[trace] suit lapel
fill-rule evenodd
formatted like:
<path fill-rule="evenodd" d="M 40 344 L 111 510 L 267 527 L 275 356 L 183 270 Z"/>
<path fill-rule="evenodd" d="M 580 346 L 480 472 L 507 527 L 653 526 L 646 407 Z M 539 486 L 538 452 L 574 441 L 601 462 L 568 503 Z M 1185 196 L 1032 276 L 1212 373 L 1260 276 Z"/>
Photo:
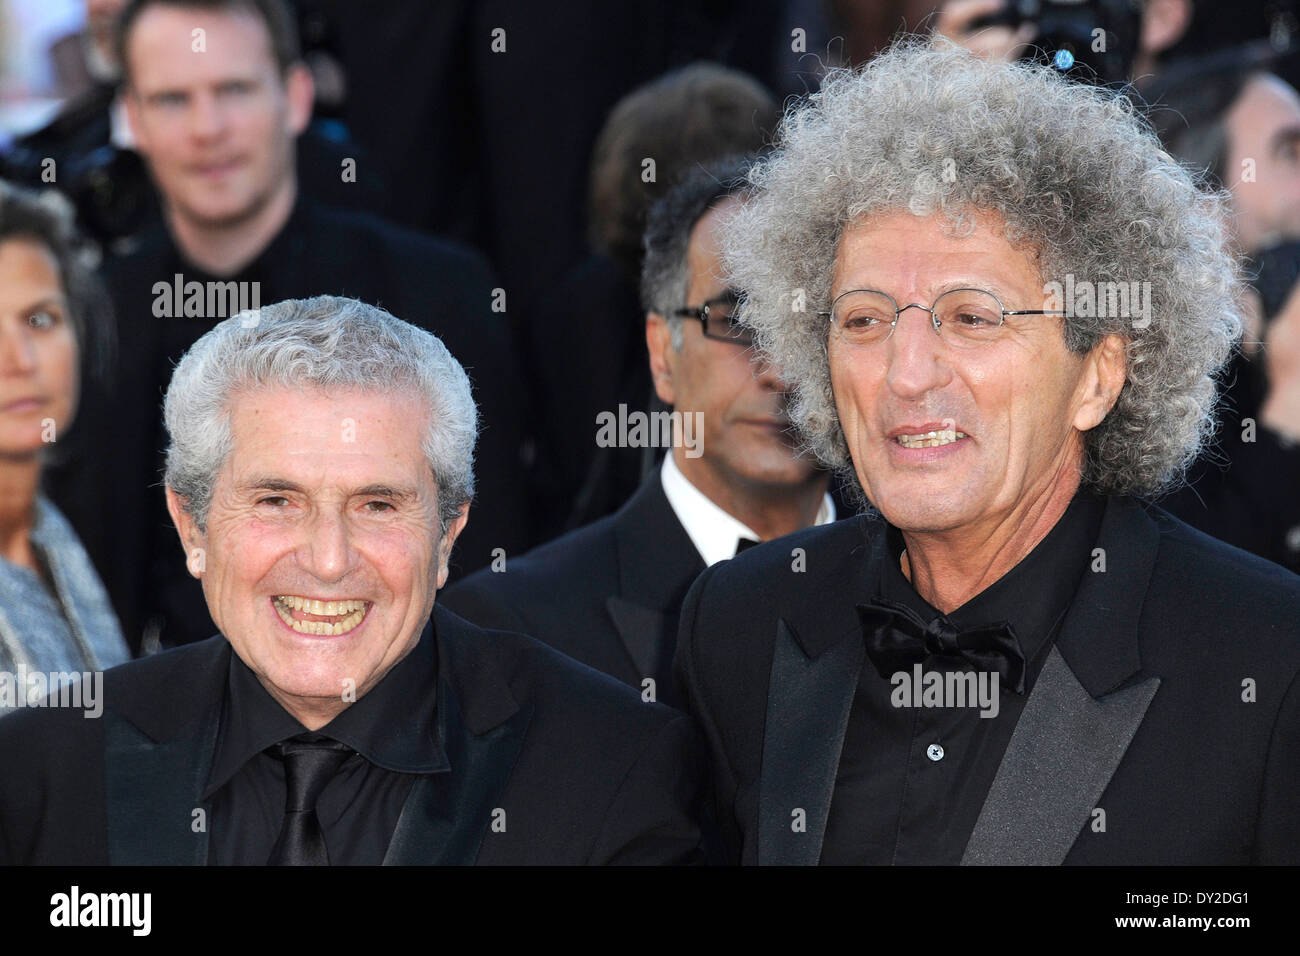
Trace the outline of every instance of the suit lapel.
<path fill-rule="evenodd" d="M 438 726 L 440 739 L 445 742 L 450 772 L 421 776 L 411 788 L 384 860 L 384 865 L 472 865 L 476 861 L 495 808 L 524 741 L 532 709 L 520 709 L 505 722 L 479 736 L 467 730 L 450 682 L 439 680 Z"/>
<path fill-rule="evenodd" d="M 642 677 L 654 677 L 657 683 L 667 672 L 670 664 L 677 616 L 671 612 L 643 606 L 616 595 L 610 595 L 606 600 L 606 606 L 625 649 Z"/>
<path fill-rule="evenodd" d="M 1065 859 L 1132 740 L 1161 681 L 1155 677 L 1096 700 L 1080 684 L 1058 651 L 1053 647 L 1022 714 L 963 855 L 962 865 L 1058 865 Z"/>
<path fill-rule="evenodd" d="M 1130 680 L 1141 668 L 1138 639 L 1141 610 L 1159 547 L 1159 529 L 1134 499 L 1111 498 L 1097 540 L 1106 560 L 1106 571 L 1086 573 L 1065 620 L 1060 638 L 1052 649 L 1013 733 L 962 859 L 963 864 L 1059 865 L 1070 851 L 1134 737 L 1160 684 L 1157 676 L 1136 683 Z"/>
<path fill-rule="evenodd" d="M 226 639 L 217 637 L 185 655 L 183 668 L 170 680 L 157 681 L 147 693 L 120 692 L 119 698 L 127 702 L 126 710 L 105 712 L 105 762 L 109 857 L 111 865 L 204 865 L 207 861 L 210 808 L 200 800 L 214 754 L 230 650 Z"/>
<path fill-rule="evenodd" d="M 864 516 L 857 519 L 863 543 L 842 556 L 838 564 L 824 567 L 798 591 L 799 603 L 778 619 L 769 681 L 759 784 L 757 863 L 764 865 L 817 865 L 819 861 L 847 724 L 865 653 L 854 602 L 869 597 L 885 554 L 881 523 Z"/>
<path fill-rule="evenodd" d="M 818 863 L 850 709 L 864 655 L 863 641 L 850 638 L 860 633 L 855 627 L 821 654 L 808 655 L 785 620 L 779 620 L 770 679 L 760 778 L 758 863 L 762 865 L 814 865 Z"/>
<path fill-rule="evenodd" d="M 436 606 L 434 620 L 439 652 L 438 735 L 447 757 L 447 771 L 421 776 L 411 788 L 385 857 L 384 865 L 469 865 L 475 863 L 524 741 L 533 708 L 519 706 L 491 654 L 491 645 L 480 630 Z"/>
<path fill-rule="evenodd" d="M 653 677 L 658 685 L 671 679 L 671 661 L 675 647 L 679 608 L 691 583 L 704 569 L 704 563 L 669 504 L 657 469 L 621 510 L 613 524 L 619 565 L 619 593 L 606 598 L 606 608 L 625 650 L 641 678 Z"/>

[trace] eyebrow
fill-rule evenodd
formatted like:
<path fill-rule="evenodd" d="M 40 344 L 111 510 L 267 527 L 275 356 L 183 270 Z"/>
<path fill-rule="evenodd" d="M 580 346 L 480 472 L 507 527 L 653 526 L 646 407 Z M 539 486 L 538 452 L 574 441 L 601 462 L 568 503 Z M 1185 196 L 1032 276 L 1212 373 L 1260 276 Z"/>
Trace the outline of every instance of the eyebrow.
<path fill-rule="evenodd" d="M 985 280 L 958 279 L 942 283 L 933 294 L 934 299 L 947 292 L 959 289 L 976 289 L 991 292 L 1001 300 L 1006 298 L 1008 294 L 1005 287 L 1001 283 Z M 875 286 L 867 284 L 850 285 L 846 283 L 844 288 L 840 289 L 837 294 L 842 294 L 846 292 L 868 289 L 874 289 L 878 291 L 888 291 Z M 907 304 L 900 301 L 900 306 Z"/>
<path fill-rule="evenodd" d="M 416 491 L 412 488 L 381 483 L 372 483 L 352 491 L 348 497 L 368 497 L 385 498 L 397 501 L 405 501 L 414 500 L 417 496 Z M 240 492 L 251 493 L 267 491 L 276 492 L 289 492 L 305 494 L 305 490 L 293 481 L 281 478 L 268 476 L 264 477 L 258 476 L 236 486 Z"/>
<path fill-rule="evenodd" d="M 1274 133 L 1271 143 L 1273 152 L 1275 152 L 1300 140 L 1300 126 L 1292 125 L 1284 128 Z"/>
<path fill-rule="evenodd" d="M 385 498 L 400 501 L 414 500 L 417 496 L 415 490 L 407 487 L 399 487 L 378 483 L 364 486 L 354 492 L 354 496 Z"/>
<path fill-rule="evenodd" d="M 22 311 L 26 312 L 42 308 L 54 306 L 63 310 L 67 310 L 67 305 L 66 298 L 58 293 L 54 295 L 47 296 L 23 307 Z"/>

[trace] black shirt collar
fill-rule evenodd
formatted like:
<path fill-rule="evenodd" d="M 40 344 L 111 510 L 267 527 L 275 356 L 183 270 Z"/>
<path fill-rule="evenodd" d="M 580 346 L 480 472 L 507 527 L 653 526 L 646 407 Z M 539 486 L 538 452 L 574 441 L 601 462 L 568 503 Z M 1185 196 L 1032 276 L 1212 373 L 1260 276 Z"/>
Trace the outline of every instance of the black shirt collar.
<path fill-rule="evenodd" d="M 188 260 L 166 225 L 162 227 L 166 238 L 168 273 L 181 273 L 186 281 L 204 282 L 256 281 L 264 285 L 278 281 L 283 285 L 285 275 L 291 275 L 304 251 L 305 235 L 311 231 L 311 204 L 299 188 L 290 215 L 281 228 L 264 248 L 245 267 L 233 275 L 215 276 Z M 269 304 L 277 300 L 264 293 L 261 297 L 261 304 Z"/>
<path fill-rule="evenodd" d="M 437 735 L 435 712 L 438 672 L 436 640 L 432 620 L 428 621 L 416 646 L 368 692 L 316 732 L 351 747 L 371 763 L 398 773 L 431 773 L 445 768 L 447 763 L 443 746 Z M 204 800 L 230 780 L 252 758 L 272 744 L 308 731 L 265 690 L 257 676 L 236 654 L 231 654 L 225 701 L 215 756 L 204 794 Z"/>
<path fill-rule="evenodd" d="M 1059 521 L 1027 556 L 997 581 L 946 616 L 961 629 L 1005 621 L 1011 623 L 1028 663 L 1027 688 L 1031 688 L 1054 636 L 1089 565 L 1105 509 L 1106 498 L 1080 488 Z M 921 597 L 902 572 L 899 561 L 905 546 L 901 531 L 888 523 L 884 537 L 885 553 L 878 591 L 881 596 L 911 608 L 928 624 L 941 613 Z"/>

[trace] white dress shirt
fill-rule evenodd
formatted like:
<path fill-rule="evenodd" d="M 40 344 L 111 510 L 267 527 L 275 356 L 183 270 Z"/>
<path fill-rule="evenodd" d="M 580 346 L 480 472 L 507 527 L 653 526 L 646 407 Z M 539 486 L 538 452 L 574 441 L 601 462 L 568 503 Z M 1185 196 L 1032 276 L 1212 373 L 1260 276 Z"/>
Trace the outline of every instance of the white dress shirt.
<path fill-rule="evenodd" d="M 734 557 L 741 537 L 761 541 L 760 535 L 720 507 L 692 484 L 679 469 L 670 450 L 665 456 L 661 472 L 662 487 L 671 507 L 707 566 Z M 836 509 L 828 493 L 823 500 L 813 525 L 822 525 L 835 520 Z"/>

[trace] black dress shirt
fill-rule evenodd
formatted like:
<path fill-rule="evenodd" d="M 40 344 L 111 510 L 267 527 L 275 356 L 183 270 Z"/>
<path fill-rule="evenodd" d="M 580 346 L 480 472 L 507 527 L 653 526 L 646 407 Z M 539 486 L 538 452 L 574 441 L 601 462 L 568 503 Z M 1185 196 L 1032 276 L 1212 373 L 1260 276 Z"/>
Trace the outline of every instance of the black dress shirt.
<path fill-rule="evenodd" d="M 382 862 L 415 777 L 447 769 L 447 759 L 434 720 L 437 679 L 436 643 L 430 622 L 415 647 L 369 691 L 317 732 L 354 749 L 318 798 L 317 810 L 332 865 L 378 865 Z M 232 654 L 221 722 L 211 772 L 202 797 L 211 803 L 209 865 L 266 865 L 284 819 L 286 796 L 283 763 L 265 750 L 272 745 L 307 730 L 273 698 L 239 656 Z"/>
<path fill-rule="evenodd" d="M 958 864 L 1026 701 L 1051 648 L 1080 580 L 1093 567 L 1093 551 L 1105 506 L 1104 499 L 1081 490 L 1048 535 L 1010 572 L 947 616 L 957 627 L 966 628 L 1003 621 L 1011 622 L 1027 661 L 1025 696 L 1002 686 L 996 717 L 981 717 L 980 707 L 895 707 L 891 702 L 892 683 L 879 674 L 869 658 L 864 660 L 850 714 L 826 828 L 822 864 Z M 941 613 L 919 595 L 901 571 L 900 560 L 904 545 L 901 533 L 891 526 L 874 545 L 888 550 L 876 594 L 909 607 L 928 623 Z"/>

